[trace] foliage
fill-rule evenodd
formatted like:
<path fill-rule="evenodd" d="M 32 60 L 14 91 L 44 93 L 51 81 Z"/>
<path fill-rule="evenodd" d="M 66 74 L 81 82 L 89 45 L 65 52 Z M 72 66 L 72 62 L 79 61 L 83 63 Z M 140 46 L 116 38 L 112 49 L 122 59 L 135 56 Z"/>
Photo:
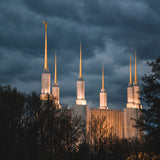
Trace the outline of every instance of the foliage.
<path fill-rule="evenodd" d="M 61 159 L 72 153 L 74 156 L 74 152 L 78 149 L 78 141 L 82 134 L 82 126 L 79 119 L 75 118 L 73 119 L 71 115 L 71 110 L 67 109 L 57 109 L 55 104 L 53 100 L 41 101 L 39 95 L 34 92 L 30 95 L 26 95 L 17 91 L 16 88 L 12 88 L 9 86 L 0 87 L 0 138 L 1 146 L 0 150 L 4 157 L 7 157 L 4 159 L 20 159 L 29 160 L 39 159 L 43 160 L 56 159 Z"/>
<path fill-rule="evenodd" d="M 152 153 L 140 152 L 138 153 L 131 153 L 130 156 L 125 160 L 138 160 L 136 159 L 141 160 L 156 160 L 160 159 L 160 155 L 156 155 Z"/>
<path fill-rule="evenodd" d="M 23 131 L 21 125 L 21 120 L 22 110 L 25 103 L 25 98 L 24 94 L 21 93 L 16 90 L 16 88 L 10 89 L 12 88 L 8 85 L 9 86 L 3 86 L 5 87 L 0 86 L 0 145 L 0 150 L 2 154 L 0 155 L 4 156 L 9 159 L 13 158 L 12 159 L 17 155 L 17 147 L 18 149 L 21 145 L 21 140 L 23 133 Z"/>
<path fill-rule="evenodd" d="M 92 123 L 91 121 L 92 125 L 91 123 L 92 127 L 92 136 L 90 140 L 93 146 L 94 146 L 93 150 L 95 151 L 93 152 L 99 152 L 99 151 L 104 149 L 105 145 L 103 145 L 109 143 L 109 139 L 110 140 L 112 139 L 112 135 L 113 129 L 108 127 L 106 121 L 106 117 L 99 118 L 101 117 L 97 116 L 97 117 L 95 116 L 94 115 L 93 119 Z"/>
<path fill-rule="evenodd" d="M 141 111 L 144 113 L 138 121 L 137 125 L 140 129 L 145 131 L 147 133 L 146 140 L 146 145 L 148 148 L 148 150 L 152 150 L 154 152 L 159 152 L 160 144 L 160 101 L 160 57 L 155 60 L 156 61 L 148 62 L 146 63 L 151 67 L 151 71 L 153 71 L 148 75 L 145 74 L 143 78 L 142 79 L 143 83 L 142 84 L 142 90 L 143 102 L 145 102 L 145 108 Z"/>
<path fill-rule="evenodd" d="M 142 78 L 143 82 L 142 86 L 143 90 L 142 92 L 144 97 L 144 99 L 143 99 L 146 104 L 146 105 L 148 108 L 148 110 L 146 110 L 146 124 L 145 126 L 147 130 L 149 133 L 153 132 L 157 130 L 159 130 L 160 126 L 160 91 L 160 58 L 157 59 L 157 60 L 153 62 L 153 61 L 147 64 L 152 68 L 152 72 L 150 75 L 146 75 Z"/>
<path fill-rule="evenodd" d="M 148 63 L 152 70 L 152 74 L 144 76 L 142 87 L 143 99 L 148 107 L 149 108 L 143 110 L 145 116 L 142 116 L 137 125 L 142 130 L 146 130 L 148 133 L 144 142 L 137 139 L 119 139 L 112 136 L 113 130 L 112 128 L 108 128 L 105 119 L 97 117 L 92 123 L 92 139 L 88 141 L 85 140 L 84 135 L 84 126 L 80 119 L 72 116 L 72 110 L 66 108 L 64 109 L 57 109 L 53 100 L 49 100 L 49 94 L 47 101 L 41 101 L 39 95 L 34 92 L 32 94 L 28 95 L 18 92 L 16 88 L 12 88 L 9 86 L 0 86 L 0 141 L 1 145 L 0 147 L 1 157 L 5 157 L 5 159 L 14 159 L 33 160 L 37 159 L 44 160 L 72 160 L 76 159 L 78 160 L 82 159 L 93 160 L 111 160 L 150 159 L 160 159 L 159 155 L 160 141 L 160 88 L 160 57 L 155 62 Z"/>

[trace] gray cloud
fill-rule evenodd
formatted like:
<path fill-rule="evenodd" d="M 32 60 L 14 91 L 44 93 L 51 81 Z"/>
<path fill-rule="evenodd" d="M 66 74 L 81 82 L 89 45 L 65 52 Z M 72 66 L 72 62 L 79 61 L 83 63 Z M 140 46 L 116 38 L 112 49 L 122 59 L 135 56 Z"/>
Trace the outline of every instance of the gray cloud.
<path fill-rule="evenodd" d="M 43 71 L 44 45 L 44 24 L 41 22 L 42 18 L 48 22 L 48 50 L 49 68 L 53 83 L 54 73 L 54 52 L 57 51 L 58 69 L 58 81 L 61 91 L 62 103 L 68 103 L 73 104 L 76 97 L 76 80 L 78 79 L 79 63 L 79 47 L 80 41 L 82 42 L 83 76 L 86 83 L 86 98 L 90 107 L 98 107 L 99 101 L 99 94 L 101 87 L 101 66 L 104 62 L 105 70 L 105 85 L 108 96 L 108 103 L 111 109 L 117 108 L 121 109 L 125 107 L 126 99 L 126 89 L 129 79 L 129 55 L 131 51 L 133 63 L 134 64 L 134 50 L 136 49 L 137 53 L 138 73 L 139 83 L 146 70 L 145 61 L 155 59 L 159 56 L 160 49 L 159 44 L 160 38 L 160 18 L 159 1 L 141 0 L 143 1 L 133 0 L 129 1 L 125 0 L 120 1 L 98 0 L 84 0 L 80 1 L 70 0 L 56 0 L 52 1 L 36 0 L 17 0 L 16 2 L 11 0 L 0 0 L 0 19 L 1 23 L 0 28 L 0 75 L 0 84 L 10 84 L 16 87 L 21 91 L 29 93 L 34 90 L 40 93 L 41 75 Z M 134 72 L 134 65 L 133 67 L 133 74 Z"/>

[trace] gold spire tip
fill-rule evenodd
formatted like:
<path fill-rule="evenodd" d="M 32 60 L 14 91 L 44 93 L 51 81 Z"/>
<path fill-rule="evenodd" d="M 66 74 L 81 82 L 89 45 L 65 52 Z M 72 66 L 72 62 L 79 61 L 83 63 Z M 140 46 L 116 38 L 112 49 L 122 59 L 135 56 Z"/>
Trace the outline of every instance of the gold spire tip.
<path fill-rule="evenodd" d="M 82 78 L 82 58 L 81 45 L 81 41 L 80 43 L 80 58 L 79 71 L 79 78 Z"/>
<path fill-rule="evenodd" d="M 43 20 L 41 20 L 46 26 L 47 24 L 47 22 Z"/>
<path fill-rule="evenodd" d="M 44 70 L 48 72 L 48 64 L 47 51 L 47 22 L 46 22 L 42 20 L 42 21 L 45 25 L 45 53 L 44 66 Z"/>
<path fill-rule="evenodd" d="M 54 84 L 57 84 L 57 61 L 56 50 L 55 52 L 55 75 Z"/>
<path fill-rule="evenodd" d="M 104 64 L 102 64 L 102 89 L 104 89 Z"/>

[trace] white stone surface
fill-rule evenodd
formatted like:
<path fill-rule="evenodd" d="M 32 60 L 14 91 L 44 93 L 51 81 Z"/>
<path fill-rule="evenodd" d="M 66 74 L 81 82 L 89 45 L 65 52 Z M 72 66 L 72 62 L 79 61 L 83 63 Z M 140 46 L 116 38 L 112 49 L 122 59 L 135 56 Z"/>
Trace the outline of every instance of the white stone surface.
<path fill-rule="evenodd" d="M 140 87 L 138 86 L 133 86 L 134 94 L 134 103 L 136 104 L 140 104 Z"/>
<path fill-rule="evenodd" d="M 85 82 L 83 81 L 77 81 L 77 99 L 81 100 L 85 99 Z"/>
<path fill-rule="evenodd" d="M 85 82 L 82 80 L 78 80 L 77 83 L 77 96 L 76 105 L 86 105 L 87 103 L 85 99 Z"/>
<path fill-rule="evenodd" d="M 108 108 L 107 105 L 107 93 L 106 92 L 101 90 L 99 97 L 100 95 L 100 105 L 99 109 L 107 109 Z"/>
<path fill-rule="evenodd" d="M 135 108 L 124 108 L 124 138 L 138 138 L 138 137 L 140 134 L 138 130 L 135 126 L 136 125 L 136 121 L 134 120 L 136 120 L 140 117 L 141 111 L 139 109 Z"/>
<path fill-rule="evenodd" d="M 59 87 L 57 86 L 53 86 L 52 89 L 52 95 L 53 95 L 55 99 L 55 103 L 59 105 L 59 96 L 60 98 L 59 93 L 60 95 Z"/>
<path fill-rule="evenodd" d="M 86 100 L 76 100 L 76 105 L 87 105 L 87 104 Z"/>
<path fill-rule="evenodd" d="M 50 94 L 50 74 L 48 73 L 43 73 L 41 76 L 41 94 Z"/>
<path fill-rule="evenodd" d="M 133 88 L 134 87 L 130 86 L 128 87 L 127 88 L 127 102 L 129 103 L 133 103 Z"/>
<path fill-rule="evenodd" d="M 142 109 L 142 105 L 140 103 L 140 87 L 137 85 L 133 85 L 133 87 L 131 86 L 130 85 L 127 89 L 127 102 L 126 107 L 129 108 L 133 108 Z"/>

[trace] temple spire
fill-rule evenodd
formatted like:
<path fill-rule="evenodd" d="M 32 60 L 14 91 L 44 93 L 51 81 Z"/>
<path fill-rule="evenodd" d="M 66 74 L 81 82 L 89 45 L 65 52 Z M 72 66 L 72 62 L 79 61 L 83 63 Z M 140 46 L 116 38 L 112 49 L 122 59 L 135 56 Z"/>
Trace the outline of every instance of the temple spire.
<path fill-rule="evenodd" d="M 56 50 L 55 52 L 55 74 L 54 83 L 57 84 L 57 61 Z"/>
<path fill-rule="evenodd" d="M 45 53 L 44 66 L 44 70 L 48 70 L 48 65 L 47 52 L 47 22 L 46 22 L 42 20 L 42 21 L 45 25 Z"/>
<path fill-rule="evenodd" d="M 104 64 L 102 64 L 102 89 L 104 89 Z"/>
<path fill-rule="evenodd" d="M 79 78 L 82 78 L 82 59 L 81 46 L 81 41 L 80 43 L 80 58 L 79 71 Z"/>
<path fill-rule="evenodd" d="M 136 56 L 136 50 L 135 52 L 135 83 L 137 83 L 137 69 Z"/>
<path fill-rule="evenodd" d="M 131 61 L 131 52 L 130 54 L 130 84 L 132 84 L 132 74 Z"/>

